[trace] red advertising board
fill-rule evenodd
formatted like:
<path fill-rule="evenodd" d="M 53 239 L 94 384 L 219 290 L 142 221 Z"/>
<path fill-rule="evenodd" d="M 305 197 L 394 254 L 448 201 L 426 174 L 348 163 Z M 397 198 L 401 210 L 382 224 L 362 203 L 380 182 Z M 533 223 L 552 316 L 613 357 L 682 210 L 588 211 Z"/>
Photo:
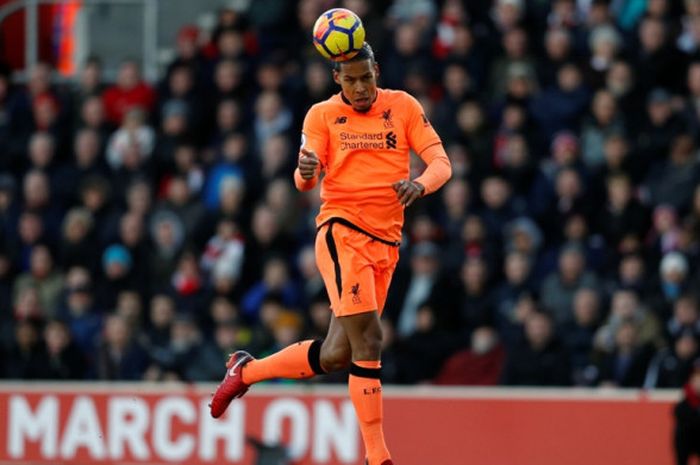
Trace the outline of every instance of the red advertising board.
<path fill-rule="evenodd" d="M 145 464 L 187 463 L 191 465 L 222 464 L 252 465 L 254 452 L 245 439 L 250 436 L 269 442 L 284 442 L 297 465 L 342 465 L 363 463 L 363 452 L 352 406 L 342 388 L 257 388 L 240 401 L 233 402 L 224 418 L 215 421 L 208 416 L 209 389 L 159 385 L 41 385 L 0 384 L 0 464 Z M 388 388 L 385 397 L 385 432 L 397 465 L 672 465 L 672 405 L 676 392 L 645 394 L 634 391 L 597 391 L 419 388 Z"/>

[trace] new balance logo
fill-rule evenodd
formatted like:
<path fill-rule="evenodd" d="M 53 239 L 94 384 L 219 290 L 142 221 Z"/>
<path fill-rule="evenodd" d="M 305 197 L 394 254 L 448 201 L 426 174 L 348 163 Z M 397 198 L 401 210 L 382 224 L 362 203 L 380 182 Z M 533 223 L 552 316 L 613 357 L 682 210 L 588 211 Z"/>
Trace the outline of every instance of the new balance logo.
<path fill-rule="evenodd" d="M 392 130 L 386 134 L 386 143 L 387 147 L 391 149 L 395 149 L 397 146 L 397 137 Z"/>
<path fill-rule="evenodd" d="M 347 117 L 345 116 L 341 116 L 337 117 L 334 123 L 335 124 L 345 124 L 347 121 Z"/>

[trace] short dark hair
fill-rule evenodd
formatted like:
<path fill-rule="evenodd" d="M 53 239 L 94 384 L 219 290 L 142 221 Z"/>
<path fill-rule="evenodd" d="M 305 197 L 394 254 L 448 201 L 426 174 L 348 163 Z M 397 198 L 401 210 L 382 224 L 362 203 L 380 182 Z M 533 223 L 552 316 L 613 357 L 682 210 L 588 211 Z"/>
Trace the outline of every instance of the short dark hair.
<path fill-rule="evenodd" d="M 348 60 L 340 62 L 337 61 L 333 62 L 333 69 L 336 71 L 340 71 L 340 67 L 343 63 L 347 63 L 368 60 L 370 60 L 371 65 L 376 62 L 374 52 L 371 46 L 366 42 L 364 42 L 361 49 L 351 58 Z"/>

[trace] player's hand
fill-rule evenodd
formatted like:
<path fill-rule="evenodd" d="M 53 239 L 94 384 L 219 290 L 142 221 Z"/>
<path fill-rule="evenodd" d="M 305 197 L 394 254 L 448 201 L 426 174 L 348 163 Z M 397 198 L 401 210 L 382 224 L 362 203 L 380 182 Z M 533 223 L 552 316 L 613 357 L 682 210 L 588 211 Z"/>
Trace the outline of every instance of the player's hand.
<path fill-rule="evenodd" d="M 391 184 L 396 193 L 398 201 L 405 206 L 410 206 L 416 199 L 421 198 L 425 191 L 425 187 L 421 184 L 417 182 L 406 180 L 401 180 Z"/>
<path fill-rule="evenodd" d="M 306 148 L 300 148 L 301 155 L 298 161 L 298 167 L 300 174 L 303 179 L 308 180 L 313 179 L 316 175 L 319 164 L 319 160 L 318 157 L 314 151 Z"/>

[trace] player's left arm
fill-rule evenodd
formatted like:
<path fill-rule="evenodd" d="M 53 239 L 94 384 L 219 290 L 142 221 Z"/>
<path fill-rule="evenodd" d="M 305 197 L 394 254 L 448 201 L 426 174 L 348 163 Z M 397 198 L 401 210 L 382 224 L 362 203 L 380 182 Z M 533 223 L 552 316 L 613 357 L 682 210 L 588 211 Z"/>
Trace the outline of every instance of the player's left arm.
<path fill-rule="evenodd" d="M 409 117 L 406 132 L 410 146 L 417 153 L 427 166 L 423 173 L 414 180 L 402 180 L 393 184 L 394 189 L 401 204 L 407 206 L 411 205 L 416 199 L 436 191 L 451 178 L 451 165 L 441 141 L 438 135 L 428 120 L 419 102 L 409 95 L 407 107 Z"/>

